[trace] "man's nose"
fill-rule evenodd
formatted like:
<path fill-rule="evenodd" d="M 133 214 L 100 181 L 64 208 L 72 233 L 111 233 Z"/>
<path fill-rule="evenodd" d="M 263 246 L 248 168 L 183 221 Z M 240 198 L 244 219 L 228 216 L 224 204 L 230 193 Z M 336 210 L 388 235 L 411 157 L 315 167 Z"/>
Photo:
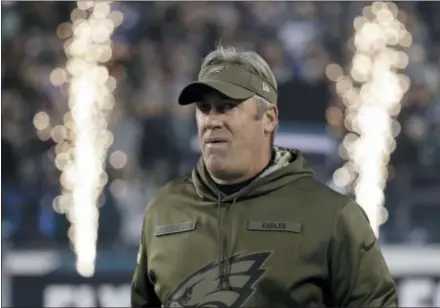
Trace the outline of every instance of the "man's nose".
<path fill-rule="evenodd" d="M 220 112 L 219 112 L 217 108 L 214 107 L 210 109 L 210 110 L 206 115 L 206 116 L 205 120 L 208 125 L 217 125 L 221 126 L 223 122 L 224 114 Z"/>

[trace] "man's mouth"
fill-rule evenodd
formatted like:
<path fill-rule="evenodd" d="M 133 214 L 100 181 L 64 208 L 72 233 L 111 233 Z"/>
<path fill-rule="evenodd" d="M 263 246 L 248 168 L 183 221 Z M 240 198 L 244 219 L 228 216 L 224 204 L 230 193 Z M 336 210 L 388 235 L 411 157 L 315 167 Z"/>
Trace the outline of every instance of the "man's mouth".
<path fill-rule="evenodd" d="M 229 142 L 225 139 L 221 138 L 208 138 L 205 142 L 205 144 L 217 144 L 226 143 Z"/>

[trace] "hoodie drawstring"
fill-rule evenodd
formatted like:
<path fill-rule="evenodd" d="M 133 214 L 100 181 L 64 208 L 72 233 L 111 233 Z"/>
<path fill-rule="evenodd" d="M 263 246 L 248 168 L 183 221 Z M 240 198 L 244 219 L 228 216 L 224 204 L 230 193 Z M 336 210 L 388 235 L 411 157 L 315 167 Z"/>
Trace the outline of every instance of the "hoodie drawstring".
<path fill-rule="evenodd" d="M 226 224 L 227 224 L 226 228 L 227 232 L 226 236 L 229 247 L 227 248 L 228 252 L 226 258 L 226 267 L 224 273 L 225 282 L 226 288 L 232 291 L 232 287 L 230 283 L 230 274 L 232 267 L 232 257 L 233 259 L 232 250 L 232 244 L 231 246 L 232 240 L 232 230 L 231 223 L 229 217 L 227 217 L 226 220 Z M 229 207 L 233 206 L 236 202 L 237 198 L 234 198 L 234 199 L 231 204 L 227 205 Z M 229 214 L 229 208 L 227 213 Z"/>
<path fill-rule="evenodd" d="M 217 256 L 218 261 L 218 265 L 219 277 L 218 284 L 217 288 L 220 289 L 223 287 L 223 257 L 222 226 L 223 222 L 221 210 L 221 201 L 220 196 L 218 196 L 217 201 L 217 214 L 218 222 L 217 227 L 218 225 L 217 232 L 217 242 L 218 258 Z"/>
<path fill-rule="evenodd" d="M 229 275 L 231 270 L 232 264 L 232 249 L 233 248 L 229 247 L 232 239 L 232 233 L 230 221 L 227 217 L 223 218 L 222 209 L 220 195 L 217 200 L 218 231 L 217 239 L 218 245 L 218 268 L 219 274 L 218 289 L 225 287 L 230 290 L 232 290 Z M 228 204 L 227 213 L 229 212 L 229 207 L 236 202 L 235 198 L 232 203 Z M 225 236 L 223 236 L 223 229 L 226 228 L 225 232 Z"/>

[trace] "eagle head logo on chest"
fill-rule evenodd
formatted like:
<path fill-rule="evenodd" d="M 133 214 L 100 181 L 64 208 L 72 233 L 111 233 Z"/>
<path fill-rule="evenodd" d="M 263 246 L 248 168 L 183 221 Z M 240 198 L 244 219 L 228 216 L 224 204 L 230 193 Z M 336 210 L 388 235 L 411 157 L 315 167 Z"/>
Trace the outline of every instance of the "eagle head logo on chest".
<path fill-rule="evenodd" d="M 261 278 L 265 271 L 262 266 L 271 254 L 270 252 L 261 252 L 257 253 L 242 255 L 238 255 L 231 258 L 229 268 L 230 268 L 228 278 L 229 285 L 219 288 L 219 276 L 218 263 L 214 262 L 205 266 L 194 273 L 181 282 L 170 295 L 166 302 L 166 307 L 214 307 L 218 308 L 235 307 L 239 307 L 246 303 L 255 290 L 255 283 Z"/>

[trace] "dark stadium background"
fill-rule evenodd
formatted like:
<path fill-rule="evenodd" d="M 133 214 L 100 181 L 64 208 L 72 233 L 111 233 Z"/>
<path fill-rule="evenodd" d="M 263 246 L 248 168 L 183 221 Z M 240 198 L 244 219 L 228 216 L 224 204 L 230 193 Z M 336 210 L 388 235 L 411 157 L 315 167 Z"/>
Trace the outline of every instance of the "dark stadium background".
<path fill-rule="evenodd" d="M 123 13 L 123 21 L 113 34 L 113 56 L 106 66 L 116 79 L 115 106 L 108 126 L 115 139 L 108 153 L 118 150 L 126 154 L 127 163 L 118 169 L 109 161 L 106 169 L 109 179 L 101 199 L 97 266 L 94 278 L 83 278 L 75 272 L 75 259 L 67 235 L 67 219 L 53 210 L 53 200 L 60 192 L 59 173 L 54 164 L 54 140 L 38 135 L 33 120 L 36 113 L 43 111 L 49 115 L 51 123 L 60 123 L 67 106 L 66 92 L 50 82 L 51 71 L 66 64 L 62 36 L 65 31 L 62 25 L 69 22 L 76 2 L 47 2 L 3 1 L 1 5 L 2 79 L 1 97 L 2 115 L 2 307 L 71 306 L 128 306 L 129 283 L 135 263 L 142 217 L 146 204 L 158 188 L 167 181 L 188 171 L 198 158 L 193 109 L 178 107 L 176 97 L 183 85 L 197 76 L 198 66 L 203 56 L 219 43 L 252 49 L 261 53 L 272 67 L 279 83 L 280 142 L 303 150 L 312 163 L 320 180 L 331 185 L 332 172 L 342 164 L 336 149 L 345 132 L 329 107 L 340 106 L 333 82 L 327 79 L 325 67 L 334 62 L 347 69 L 351 60 L 350 39 L 353 35 L 353 20 L 369 2 L 117 2 L 111 6 Z M 402 127 L 390 164 L 392 173 L 386 188 L 386 205 L 390 217 L 381 229 L 380 240 L 398 282 L 402 305 L 415 306 L 440 306 L 440 17 L 440 4 L 436 2 L 398 2 L 401 20 L 414 38 L 408 52 L 410 61 L 405 71 L 412 85 L 402 102 L 403 107 L 398 119 Z"/>

